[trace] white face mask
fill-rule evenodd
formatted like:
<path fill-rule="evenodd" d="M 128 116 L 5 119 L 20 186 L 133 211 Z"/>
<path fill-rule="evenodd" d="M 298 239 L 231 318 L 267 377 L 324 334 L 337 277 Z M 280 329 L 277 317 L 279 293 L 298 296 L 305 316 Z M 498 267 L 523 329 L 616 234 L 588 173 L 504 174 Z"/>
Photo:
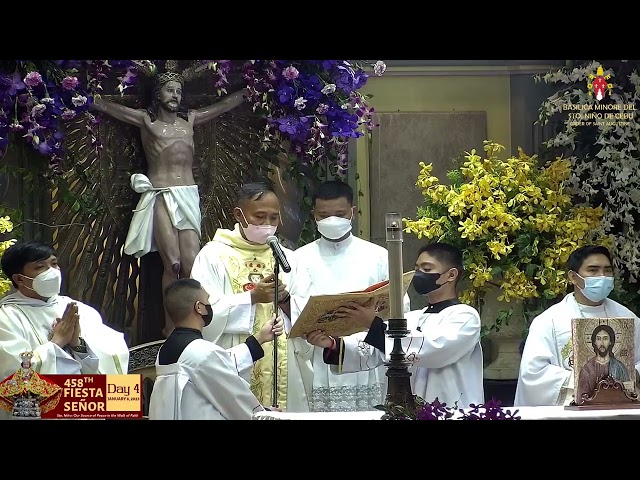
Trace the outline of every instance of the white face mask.
<path fill-rule="evenodd" d="M 332 240 L 337 240 L 347 235 L 352 230 L 352 218 L 350 219 L 335 216 L 331 216 L 316 222 L 319 233 L 326 238 Z"/>
<path fill-rule="evenodd" d="M 61 273 L 59 269 L 50 267 L 50 268 L 33 278 L 23 275 L 22 276 L 31 280 L 32 280 L 32 288 L 26 286 L 24 287 L 29 288 L 34 291 L 43 298 L 49 298 L 60 293 L 61 283 Z"/>

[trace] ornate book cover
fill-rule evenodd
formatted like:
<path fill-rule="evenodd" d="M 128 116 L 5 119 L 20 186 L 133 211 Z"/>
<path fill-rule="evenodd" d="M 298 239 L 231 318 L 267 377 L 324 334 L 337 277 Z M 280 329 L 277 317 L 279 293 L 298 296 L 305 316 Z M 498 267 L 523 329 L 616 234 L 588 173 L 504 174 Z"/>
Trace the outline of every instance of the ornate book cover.
<path fill-rule="evenodd" d="M 582 405 L 593 398 L 599 381 L 607 379 L 611 382 L 620 382 L 627 393 L 635 395 L 635 348 L 634 341 L 635 335 L 633 318 L 573 318 L 572 324 L 573 361 L 574 375 L 574 400 L 577 405 Z"/>
<path fill-rule="evenodd" d="M 299 337 L 312 331 L 321 329 L 326 333 L 334 337 L 345 336 L 365 330 L 364 329 L 350 324 L 348 320 L 335 316 L 335 310 L 351 302 L 355 302 L 361 305 L 365 305 L 373 298 L 376 302 L 376 315 L 385 320 L 389 317 L 389 289 L 388 280 L 371 286 L 360 292 L 348 292 L 342 294 L 311 296 L 308 302 L 290 331 L 289 338 Z M 403 274 L 403 297 L 409 288 L 415 272 L 411 271 Z"/>

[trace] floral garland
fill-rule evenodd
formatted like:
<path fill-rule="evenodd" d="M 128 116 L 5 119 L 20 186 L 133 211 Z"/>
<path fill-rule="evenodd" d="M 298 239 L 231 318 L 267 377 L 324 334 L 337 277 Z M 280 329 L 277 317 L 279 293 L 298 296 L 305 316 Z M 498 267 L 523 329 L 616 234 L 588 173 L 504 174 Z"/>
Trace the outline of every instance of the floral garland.
<path fill-rule="evenodd" d="M 640 81 L 638 61 L 611 61 L 608 66 L 596 61 L 590 61 L 575 67 L 567 67 L 535 78 L 539 81 L 558 84 L 558 90 L 544 102 L 540 110 L 540 122 L 543 126 L 553 119 L 559 119 L 562 126 L 546 144 L 552 154 L 563 153 L 571 163 L 571 173 L 568 183 L 577 203 L 584 205 L 602 206 L 604 229 L 609 239 L 618 279 L 623 280 L 616 285 L 617 293 L 635 303 L 635 308 L 640 308 L 640 231 L 640 153 L 640 119 L 637 114 L 640 107 Z M 603 76 L 610 87 L 600 101 L 592 93 L 594 77 L 599 67 L 603 67 Z M 627 113 L 626 118 L 605 115 Z M 596 110 L 596 106 L 604 106 L 607 110 Z"/>
<path fill-rule="evenodd" d="M 440 402 L 438 397 L 432 402 L 427 402 L 419 396 L 414 395 L 415 411 L 411 412 L 405 408 L 397 405 L 378 405 L 375 409 L 382 410 L 386 413 L 380 419 L 385 420 L 493 420 L 521 420 L 521 417 L 517 415 L 519 410 L 512 411 L 501 406 L 501 402 L 493 398 L 489 401 L 483 404 L 472 404 L 466 409 L 460 408 L 457 401 L 451 407 L 444 403 Z"/>
<path fill-rule="evenodd" d="M 367 104 L 367 98 L 358 91 L 366 84 L 368 75 L 364 70 L 366 62 L 352 62 L 345 60 L 200 60 L 194 62 L 195 70 L 211 76 L 212 85 L 220 96 L 226 94 L 230 74 L 239 72 L 247 86 L 254 111 L 260 109 L 267 121 L 262 148 L 275 147 L 288 153 L 301 164 L 313 165 L 326 161 L 331 173 L 341 176 L 346 175 L 348 139 L 363 136 L 362 127 L 373 128 L 372 109 Z M 139 77 L 157 69 L 162 62 L 157 60 L 68 60 L 42 61 L 19 60 L 12 62 L 0 62 L 0 156 L 4 154 L 12 141 L 20 136 L 39 153 L 48 158 L 52 174 L 62 174 L 65 156 L 63 131 L 59 122 L 85 115 L 87 132 L 94 149 L 103 148 L 94 129 L 99 120 L 88 111 L 94 96 L 104 93 L 104 83 L 114 77 L 118 80 L 117 90 L 121 93 L 137 84 Z M 382 61 L 371 64 L 375 75 L 382 75 L 387 67 Z"/>
<path fill-rule="evenodd" d="M 601 226 L 602 209 L 586 206 L 574 207 L 566 186 L 570 173 L 568 160 L 558 158 L 545 165 L 539 165 L 537 156 L 528 156 L 520 148 L 519 155 L 503 159 L 499 155 L 505 148 L 494 142 L 484 141 L 485 158 L 473 151 L 465 155 L 461 166 L 447 174 L 452 185 L 445 185 L 432 175 L 432 164 L 419 163 L 421 168 L 416 185 L 421 188 L 425 199 L 424 205 L 418 208 L 416 219 L 404 219 L 406 232 L 435 241 L 443 241 L 459 246 L 463 252 L 464 267 L 470 286 L 460 294 L 461 301 L 474 306 L 480 311 L 486 294 L 490 289 L 500 288 L 499 302 L 523 301 L 526 320 L 531 321 L 536 314 L 548 307 L 551 301 L 566 291 L 567 281 L 565 266 L 571 252 L 588 241 L 602 237 Z M 507 323 L 513 309 L 502 311 L 495 324 L 488 328 L 483 325 L 483 335 L 499 329 L 502 322 Z"/>

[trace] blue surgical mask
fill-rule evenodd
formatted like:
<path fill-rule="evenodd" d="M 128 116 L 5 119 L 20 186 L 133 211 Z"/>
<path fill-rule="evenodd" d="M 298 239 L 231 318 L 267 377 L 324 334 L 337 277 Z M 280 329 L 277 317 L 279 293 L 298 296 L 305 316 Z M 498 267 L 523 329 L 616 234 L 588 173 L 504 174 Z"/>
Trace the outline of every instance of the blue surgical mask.
<path fill-rule="evenodd" d="M 580 275 L 576 274 L 579 277 L 584 280 L 584 289 L 580 290 L 586 298 L 594 302 L 600 302 L 609 296 L 614 287 L 614 278 L 611 276 L 604 276 L 582 277 Z"/>

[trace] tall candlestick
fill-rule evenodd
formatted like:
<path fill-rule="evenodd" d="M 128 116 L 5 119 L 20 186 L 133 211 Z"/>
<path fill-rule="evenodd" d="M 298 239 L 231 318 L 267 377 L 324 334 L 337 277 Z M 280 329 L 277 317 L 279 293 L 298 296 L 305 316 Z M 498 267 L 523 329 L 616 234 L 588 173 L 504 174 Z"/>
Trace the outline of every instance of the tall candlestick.
<path fill-rule="evenodd" d="M 393 339 L 393 348 L 389 355 L 390 359 L 385 364 L 387 368 L 387 394 L 385 400 L 385 406 L 389 408 L 398 406 L 403 407 L 411 416 L 415 411 L 415 403 L 411 387 L 409 368 L 412 364 L 407 359 L 402 347 L 402 338 L 406 337 L 409 333 L 403 309 L 403 294 L 402 221 L 400 213 L 387 213 L 385 217 L 389 272 L 389 296 L 390 316 L 386 333 L 388 337 Z"/>
<path fill-rule="evenodd" d="M 386 229 L 386 238 L 388 254 L 389 282 L 389 286 L 390 294 L 389 298 L 390 312 L 390 318 L 395 319 L 399 319 L 404 318 L 403 309 L 403 287 L 402 283 L 403 269 L 403 260 L 402 245 L 403 241 L 401 217 L 399 213 L 387 213 L 385 217 Z"/>

